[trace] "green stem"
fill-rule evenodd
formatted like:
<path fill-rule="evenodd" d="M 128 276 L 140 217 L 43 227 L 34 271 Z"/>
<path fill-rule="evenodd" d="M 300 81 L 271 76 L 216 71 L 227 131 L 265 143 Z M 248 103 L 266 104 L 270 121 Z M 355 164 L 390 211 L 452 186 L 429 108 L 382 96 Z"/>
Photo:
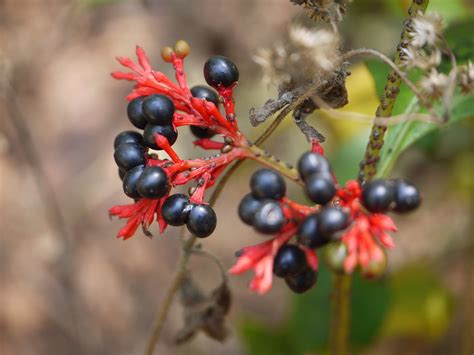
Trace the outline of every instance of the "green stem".
<path fill-rule="evenodd" d="M 331 355 L 344 355 L 348 354 L 348 336 L 350 324 L 350 302 L 351 276 L 335 272 L 332 275 L 331 309 L 330 341 Z"/>
<path fill-rule="evenodd" d="M 384 136 L 388 125 L 381 125 L 374 122 L 370 135 L 369 140 L 359 174 L 359 180 L 362 181 L 370 180 L 376 173 L 377 164 L 380 158 L 380 153 L 384 143 Z M 395 70 L 391 70 L 388 76 L 388 78 L 380 104 L 376 112 L 376 117 L 390 117 L 399 92 L 402 80 Z M 397 47 L 397 53 L 394 60 L 394 64 L 399 66 L 401 62 L 401 49 L 408 44 L 408 33 L 410 20 L 405 23 L 401 38 L 401 40 Z M 419 11 L 424 12 L 428 6 L 429 0 L 414 0 L 408 11 L 409 19 L 416 15 Z"/>

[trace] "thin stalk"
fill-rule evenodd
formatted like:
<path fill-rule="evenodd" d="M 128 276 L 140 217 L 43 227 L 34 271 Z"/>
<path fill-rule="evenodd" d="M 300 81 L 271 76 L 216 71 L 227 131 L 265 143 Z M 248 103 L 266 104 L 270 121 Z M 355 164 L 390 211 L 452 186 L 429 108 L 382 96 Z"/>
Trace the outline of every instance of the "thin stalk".
<path fill-rule="evenodd" d="M 392 70 L 400 79 L 415 95 L 423 106 L 425 106 L 433 117 L 438 117 L 432 105 L 426 98 L 419 90 L 416 86 L 400 68 L 389 58 L 382 53 L 376 50 L 367 48 L 361 48 L 346 52 L 341 58 L 342 61 L 346 61 L 351 58 L 357 56 L 365 56 L 369 55 L 377 58 L 389 66 Z"/>
<path fill-rule="evenodd" d="M 344 355 L 348 354 L 348 342 L 347 342 L 350 324 L 350 293 L 352 277 L 349 275 L 334 272 L 332 275 L 331 309 L 332 319 L 331 317 L 330 334 L 330 339 L 331 355 Z"/>
<path fill-rule="evenodd" d="M 371 179 L 376 173 L 376 167 L 380 157 L 380 153 L 384 143 L 384 137 L 387 127 L 386 125 L 380 125 L 374 122 L 370 135 L 369 142 L 367 146 L 363 160 L 360 165 L 359 180 L 363 181 Z M 399 92 L 402 79 L 393 68 L 389 73 L 386 86 L 379 106 L 376 112 L 376 117 L 390 117 Z M 397 53 L 393 62 L 398 67 L 401 62 L 401 49 L 409 42 L 408 35 L 410 19 L 420 11 L 424 12 L 429 4 L 429 0 L 413 0 L 412 4 L 408 10 L 409 20 L 405 22 L 404 28 L 401 36 L 401 40 L 397 47 Z"/>

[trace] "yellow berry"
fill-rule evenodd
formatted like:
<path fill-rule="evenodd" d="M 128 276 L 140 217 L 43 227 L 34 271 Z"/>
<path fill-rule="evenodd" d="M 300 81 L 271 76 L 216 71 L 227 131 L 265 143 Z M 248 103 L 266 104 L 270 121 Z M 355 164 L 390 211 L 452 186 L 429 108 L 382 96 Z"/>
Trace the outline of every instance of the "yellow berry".
<path fill-rule="evenodd" d="M 170 62 L 172 61 L 172 57 L 173 53 L 174 53 L 172 48 L 168 46 L 164 47 L 163 47 L 161 51 L 161 55 L 164 61 L 166 62 Z"/>

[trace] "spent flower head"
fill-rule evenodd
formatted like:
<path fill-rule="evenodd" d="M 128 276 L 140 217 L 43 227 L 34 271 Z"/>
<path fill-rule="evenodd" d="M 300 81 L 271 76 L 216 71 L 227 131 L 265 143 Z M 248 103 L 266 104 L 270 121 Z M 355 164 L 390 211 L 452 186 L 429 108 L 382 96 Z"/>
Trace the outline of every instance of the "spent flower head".
<path fill-rule="evenodd" d="M 425 46 L 435 46 L 442 34 L 443 27 L 443 23 L 442 18 L 439 14 L 431 12 L 425 13 L 419 12 L 411 21 L 411 27 L 409 32 L 410 44 L 416 48 L 422 48 Z"/>
<path fill-rule="evenodd" d="M 277 85 L 289 90 L 305 84 L 311 81 L 315 78 L 324 78 L 336 70 L 340 64 L 340 38 L 338 34 L 333 31 L 321 28 L 315 29 L 304 27 L 300 25 L 294 25 L 289 28 L 287 39 L 284 43 L 279 43 L 270 48 L 261 49 L 254 58 L 255 62 L 261 66 L 264 74 L 264 81 Z"/>
<path fill-rule="evenodd" d="M 419 84 L 422 90 L 426 95 L 432 99 L 437 99 L 443 96 L 447 89 L 450 83 L 450 79 L 446 74 L 440 73 L 433 68 L 427 76 L 420 80 Z"/>

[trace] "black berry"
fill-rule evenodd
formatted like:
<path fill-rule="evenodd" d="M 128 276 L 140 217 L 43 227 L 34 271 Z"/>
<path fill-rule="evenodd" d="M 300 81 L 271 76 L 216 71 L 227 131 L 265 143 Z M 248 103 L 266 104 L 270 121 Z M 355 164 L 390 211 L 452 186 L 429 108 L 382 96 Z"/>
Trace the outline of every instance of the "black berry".
<path fill-rule="evenodd" d="M 215 212 L 209 205 L 201 204 L 199 205 L 193 205 L 188 217 L 186 224 L 187 228 L 191 233 L 197 237 L 201 238 L 205 238 L 211 235 L 214 230 L 215 230 L 217 222 L 217 218 Z"/>
<path fill-rule="evenodd" d="M 298 170 L 301 177 L 304 181 L 312 175 L 318 173 L 330 173 L 331 169 L 330 165 L 327 159 L 323 156 L 317 153 L 313 152 L 305 152 L 300 158 L 298 162 Z"/>
<path fill-rule="evenodd" d="M 264 234 L 273 234 L 279 231 L 283 226 L 285 222 L 285 217 L 279 203 L 272 201 L 262 203 L 260 207 L 256 209 L 255 214 L 253 220 L 253 225 L 256 230 Z"/>
<path fill-rule="evenodd" d="M 161 167 L 157 166 L 150 166 L 145 168 L 138 182 L 138 186 L 137 187 L 139 194 L 143 197 L 151 199 L 157 199 L 162 197 L 166 195 L 169 189 L 169 183 L 167 175 L 165 171 Z"/>
<path fill-rule="evenodd" d="M 412 211 L 417 208 L 418 208 L 421 203 L 421 197 L 419 192 L 417 188 L 413 185 L 407 181 L 402 179 L 395 180 L 395 191 L 394 196 L 395 204 L 394 211 L 396 212 L 403 213 Z"/>
<path fill-rule="evenodd" d="M 296 275 L 301 272 L 307 267 L 306 256 L 303 250 L 298 247 L 299 246 L 286 244 L 280 248 L 274 259 L 273 271 L 277 276 L 285 278 L 291 276 Z"/>
<path fill-rule="evenodd" d="M 129 170 L 125 175 L 123 179 L 123 190 L 126 195 L 131 198 L 139 198 L 141 197 L 138 191 L 137 185 L 139 180 L 145 169 L 145 168 L 142 164 L 141 166 L 137 166 Z"/>
<path fill-rule="evenodd" d="M 362 201 L 365 207 L 371 212 L 376 213 L 380 213 L 387 212 L 394 201 L 395 196 L 393 184 L 385 180 L 379 179 L 367 182 L 363 187 L 362 196 Z"/>
<path fill-rule="evenodd" d="M 144 165 L 146 161 L 145 158 L 145 149 L 143 146 L 131 143 L 125 143 L 118 146 L 115 151 L 114 156 L 115 161 L 120 168 L 127 171 L 136 166 L 140 165 Z"/>
<path fill-rule="evenodd" d="M 284 181 L 281 175 L 272 170 L 268 169 L 260 169 L 252 175 L 250 182 L 250 186 L 252 193 L 255 197 L 260 199 L 264 198 L 268 198 L 278 200 L 282 198 L 285 194 L 286 190 L 286 186 Z"/>
<path fill-rule="evenodd" d="M 126 143 L 131 143 L 139 145 L 144 145 L 143 136 L 139 133 L 135 131 L 126 131 L 119 133 L 116 137 L 114 141 L 114 149 L 115 149 L 120 145 Z"/>
<path fill-rule="evenodd" d="M 318 215 L 318 221 L 319 223 L 318 228 L 318 232 L 323 236 L 329 238 L 335 233 L 346 228 L 349 223 L 349 215 L 345 212 L 338 208 L 332 207 L 324 207 Z"/>
<path fill-rule="evenodd" d="M 130 121 L 134 126 L 140 129 L 144 129 L 148 122 L 147 121 L 144 114 L 142 105 L 145 98 L 146 97 L 139 97 L 132 100 L 128 103 L 127 110 L 127 114 Z"/>
<path fill-rule="evenodd" d="M 325 173 L 316 173 L 310 176 L 306 180 L 305 185 L 307 194 L 310 199 L 314 202 L 318 204 L 325 204 L 332 200 L 336 192 L 336 188 L 334 184 L 332 176 L 327 172 Z"/>
<path fill-rule="evenodd" d="M 186 195 L 182 194 L 175 194 L 168 197 L 163 204 L 161 211 L 161 214 L 165 222 L 173 226 L 181 226 L 185 224 L 188 218 L 191 207 L 189 199 Z"/>
<path fill-rule="evenodd" d="M 172 122 L 173 116 L 175 109 L 173 102 L 167 97 L 159 94 L 155 94 L 147 97 L 143 102 L 143 111 L 147 120 L 150 124 L 157 125 L 170 125 Z"/>
<path fill-rule="evenodd" d="M 231 87 L 234 83 L 238 81 L 239 77 L 239 72 L 236 65 L 228 58 L 220 55 L 216 55 L 208 59 L 204 67 L 204 76 L 207 83 L 212 87 L 217 88 L 221 86 L 226 88 Z"/>
<path fill-rule="evenodd" d="M 121 181 L 122 180 L 123 182 L 124 175 L 125 177 L 126 171 L 124 170 L 119 168 L 118 170 L 118 174 Z"/>
<path fill-rule="evenodd" d="M 193 134 L 198 138 L 210 138 L 214 136 L 215 134 L 215 132 L 210 129 L 204 127 L 196 126 L 190 126 L 190 129 Z"/>
<path fill-rule="evenodd" d="M 319 232 L 319 224 L 318 215 L 309 215 L 300 225 L 298 230 L 297 239 L 298 243 L 312 249 L 320 247 L 328 243 L 329 242 L 329 238 Z"/>
<path fill-rule="evenodd" d="M 250 193 L 242 199 L 240 203 L 238 208 L 238 212 L 239 216 L 243 222 L 249 225 L 253 225 L 255 214 L 258 208 L 262 205 L 262 201 L 257 199 Z"/>
<path fill-rule="evenodd" d="M 177 141 L 178 133 L 174 129 L 172 125 L 160 126 L 148 124 L 145 128 L 143 135 L 144 139 L 145 145 L 149 147 L 149 148 L 161 150 L 156 144 L 154 135 L 159 134 L 166 137 L 170 145 L 172 145 Z"/>
<path fill-rule="evenodd" d="M 193 87 L 190 89 L 192 96 L 197 98 L 204 99 L 215 104 L 216 107 L 218 107 L 219 101 L 219 97 L 217 93 L 212 89 L 206 86 L 202 85 L 198 85 Z"/>
<path fill-rule="evenodd" d="M 311 268 L 307 267 L 307 268 L 297 275 L 286 278 L 285 279 L 287 285 L 293 292 L 298 293 L 302 293 L 306 292 L 312 288 L 315 284 L 317 280 L 317 272 L 313 271 Z"/>

